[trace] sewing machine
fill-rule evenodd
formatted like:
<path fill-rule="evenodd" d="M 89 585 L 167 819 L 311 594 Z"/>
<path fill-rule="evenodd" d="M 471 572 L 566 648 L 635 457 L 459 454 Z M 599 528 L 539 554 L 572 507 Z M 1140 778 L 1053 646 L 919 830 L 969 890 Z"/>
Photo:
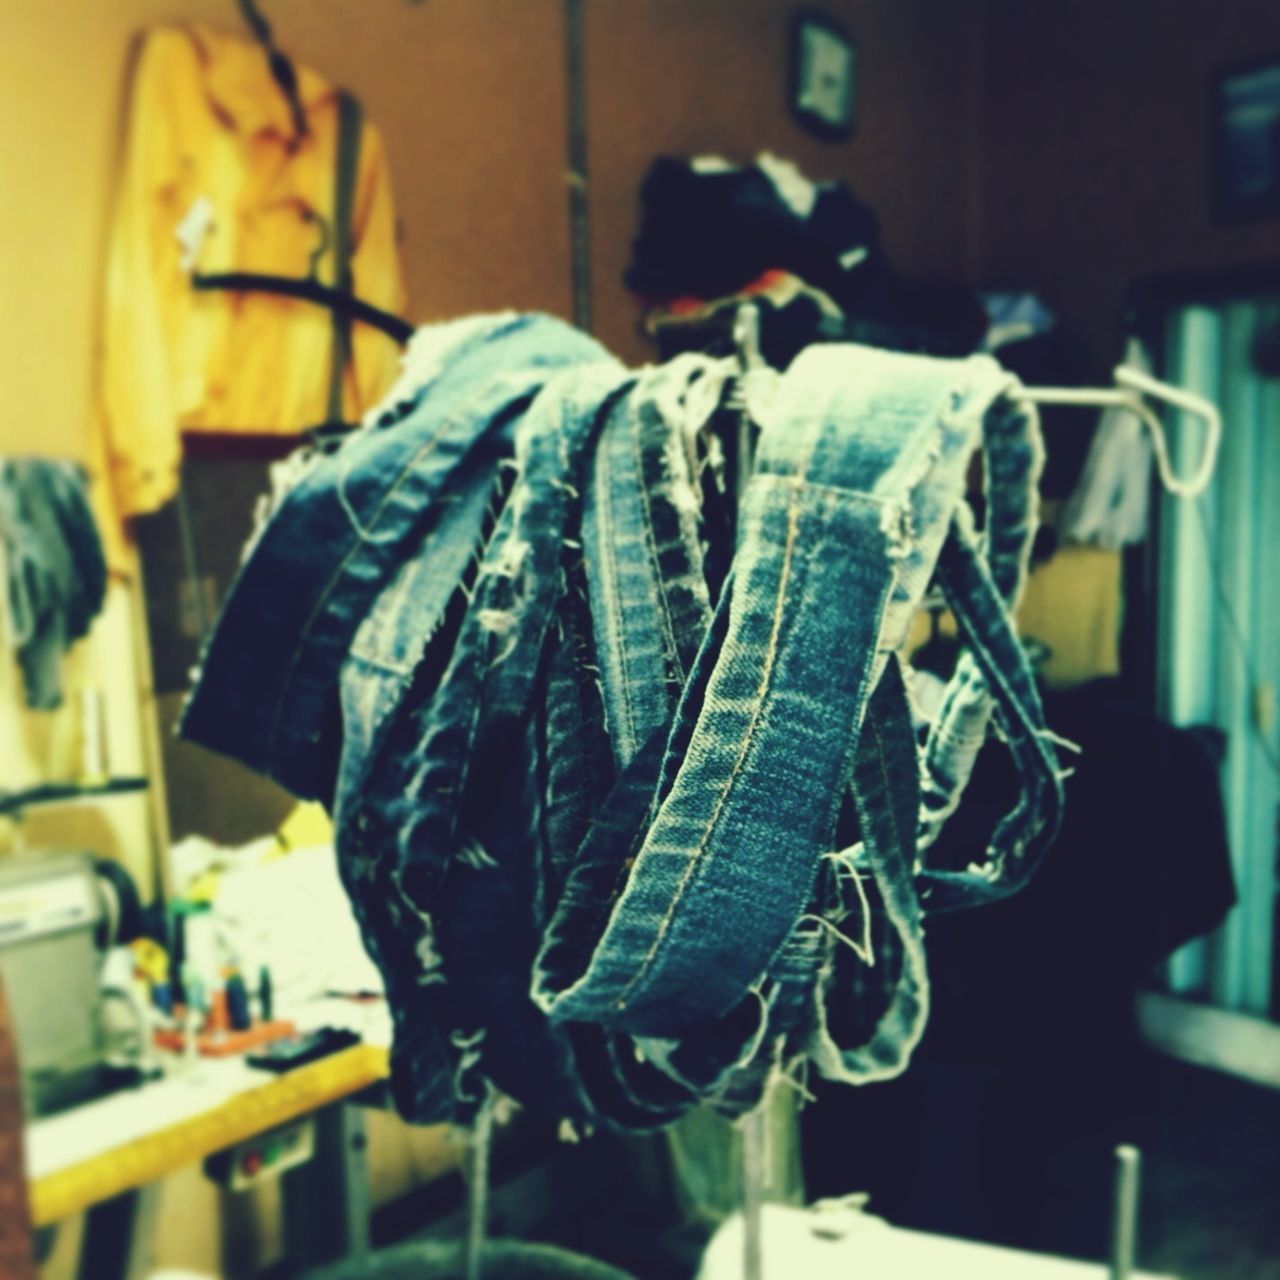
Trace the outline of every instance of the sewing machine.
<path fill-rule="evenodd" d="M 17 1041 L 25 1107 L 30 1116 L 46 1115 L 119 1085 L 119 1072 L 107 1063 L 101 1017 L 100 958 L 102 947 L 114 930 L 117 896 L 87 854 L 40 851 L 0 859 L 0 967 Z"/>

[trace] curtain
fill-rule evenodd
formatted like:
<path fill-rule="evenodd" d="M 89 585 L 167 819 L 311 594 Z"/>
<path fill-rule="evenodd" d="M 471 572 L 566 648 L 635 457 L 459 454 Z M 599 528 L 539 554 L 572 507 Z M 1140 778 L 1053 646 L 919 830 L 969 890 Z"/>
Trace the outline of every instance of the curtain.
<path fill-rule="evenodd" d="M 1227 735 L 1222 782 L 1239 903 L 1217 934 L 1190 944 L 1172 958 L 1167 976 L 1171 990 L 1243 1012 L 1276 1017 L 1280 985 L 1276 983 L 1277 861 L 1280 808 L 1280 737 L 1277 733 L 1277 690 L 1280 685 L 1280 379 L 1259 372 L 1255 353 L 1280 330 L 1280 304 L 1239 301 L 1216 306 L 1188 306 L 1169 315 L 1164 377 L 1214 400 L 1223 412 L 1223 438 L 1216 475 L 1205 495 L 1189 502 L 1163 496 L 1159 525 L 1157 695 L 1163 715 L 1177 725 L 1214 725 Z M 1203 447 L 1204 427 L 1190 415 L 1167 415 L 1171 428 L 1171 453 L 1181 474 L 1192 471 Z"/>

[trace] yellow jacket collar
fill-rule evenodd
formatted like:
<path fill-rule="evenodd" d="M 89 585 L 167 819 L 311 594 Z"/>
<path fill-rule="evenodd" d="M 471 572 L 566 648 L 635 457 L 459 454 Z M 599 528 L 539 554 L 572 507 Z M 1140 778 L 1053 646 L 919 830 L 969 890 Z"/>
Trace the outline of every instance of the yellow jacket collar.
<path fill-rule="evenodd" d="M 285 138 L 293 136 L 293 123 L 287 98 L 271 74 L 266 51 L 254 41 L 202 24 L 192 24 L 187 28 L 203 67 L 206 92 L 214 106 L 238 132 L 249 136 L 271 131 Z M 307 112 L 333 95 L 333 87 L 310 68 L 294 63 L 301 103 Z"/>

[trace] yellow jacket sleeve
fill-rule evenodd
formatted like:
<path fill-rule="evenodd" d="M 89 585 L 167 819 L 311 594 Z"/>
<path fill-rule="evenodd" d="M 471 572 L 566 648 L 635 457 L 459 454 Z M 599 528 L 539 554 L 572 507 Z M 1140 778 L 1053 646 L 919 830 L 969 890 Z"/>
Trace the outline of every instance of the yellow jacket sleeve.
<path fill-rule="evenodd" d="M 167 87 L 175 76 L 198 75 L 188 44 L 175 32 L 162 29 L 152 33 L 143 45 L 134 78 L 118 199 L 108 247 L 105 280 L 101 375 L 103 450 L 120 513 L 125 516 L 154 511 L 176 492 L 180 450 L 178 416 L 167 335 L 175 328 L 173 311 L 180 287 L 175 250 L 167 251 L 180 216 L 176 149 L 170 135 L 174 122 Z"/>

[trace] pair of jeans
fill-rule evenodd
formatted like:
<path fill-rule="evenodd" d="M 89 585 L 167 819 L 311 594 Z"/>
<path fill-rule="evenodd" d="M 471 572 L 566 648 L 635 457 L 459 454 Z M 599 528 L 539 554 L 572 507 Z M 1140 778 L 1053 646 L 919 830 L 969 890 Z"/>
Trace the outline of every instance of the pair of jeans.
<path fill-rule="evenodd" d="M 247 726 L 247 755 L 274 750 L 285 732 L 310 745 L 288 776 L 336 779 L 331 787 L 344 880 L 387 983 L 397 1027 L 392 1080 L 401 1109 L 419 1120 L 475 1105 L 490 1080 L 527 1103 L 584 1122 L 655 1128 L 704 1099 L 732 1113 L 755 1105 L 769 1072 L 809 1056 L 828 1074 L 863 1080 L 900 1071 L 927 1010 L 920 905 L 960 905 L 1016 885 L 1053 829 L 1060 792 L 1052 749 L 1007 612 L 1024 574 L 1036 450 L 1030 423 L 1000 407 L 1010 382 L 990 361 L 941 362 L 838 346 L 805 353 L 757 407 L 763 430 L 755 474 L 740 502 L 739 541 L 723 584 L 713 570 L 694 439 L 724 380 L 724 365 L 691 359 L 635 376 L 553 321 L 488 321 L 459 337 L 421 395 L 409 388 L 353 441 L 304 471 L 253 548 L 245 573 L 260 598 L 293 544 L 307 589 L 270 626 L 295 638 L 266 649 L 277 684 L 262 710 L 295 717 L 279 727 L 262 715 Z M 981 869 L 919 866 L 917 836 L 964 788 L 973 736 L 996 716 L 1024 775 L 1020 805 L 998 828 Z M 899 664 L 908 623 L 936 570 L 969 648 L 932 735 L 917 748 Z M 248 646 L 249 590 L 216 633 L 196 700 L 206 708 Z M 355 512 L 361 517 L 332 548 L 297 540 L 309 502 Z M 988 460 L 988 523 L 978 541 L 962 501 L 966 469 L 981 441 Z M 318 681 L 329 663 L 335 678 L 323 716 Z"/>

